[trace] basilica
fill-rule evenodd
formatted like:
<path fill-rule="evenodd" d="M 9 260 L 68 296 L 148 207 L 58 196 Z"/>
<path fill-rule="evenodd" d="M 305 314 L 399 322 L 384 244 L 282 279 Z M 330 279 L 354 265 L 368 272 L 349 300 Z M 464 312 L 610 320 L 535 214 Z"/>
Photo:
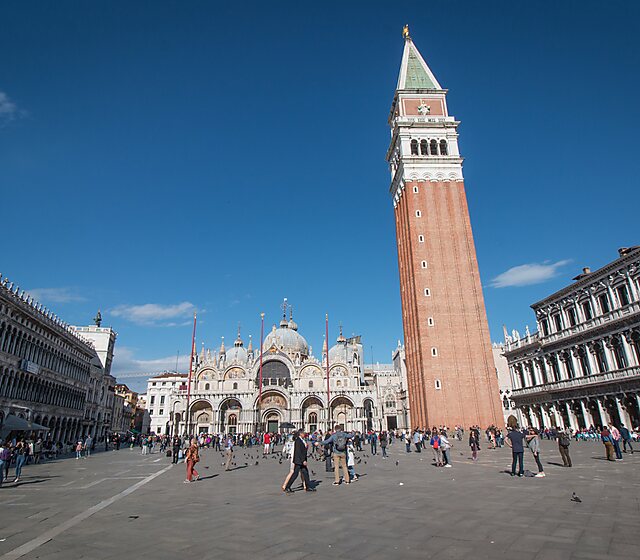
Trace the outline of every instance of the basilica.
<path fill-rule="evenodd" d="M 148 379 L 147 404 L 151 418 L 151 430 L 158 434 L 275 432 L 301 427 L 309 432 L 324 430 L 336 423 L 342 423 L 347 430 L 388 429 L 401 429 L 410 427 L 407 393 L 404 349 L 400 344 L 392 353 L 392 363 L 365 367 L 363 347 L 359 336 L 348 338 L 344 337 L 341 329 L 335 345 L 328 349 L 325 341 L 320 360 L 313 356 L 312 350 L 290 314 L 287 320 L 286 311 L 278 325 L 274 325 L 264 339 L 261 349 L 255 350 L 251 339 L 246 347 L 239 331 L 233 346 L 227 348 L 223 340 L 219 350 L 213 352 L 204 348 L 196 358 L 190 384 L 187 376 L 173 373 L 162 374 Z"/>

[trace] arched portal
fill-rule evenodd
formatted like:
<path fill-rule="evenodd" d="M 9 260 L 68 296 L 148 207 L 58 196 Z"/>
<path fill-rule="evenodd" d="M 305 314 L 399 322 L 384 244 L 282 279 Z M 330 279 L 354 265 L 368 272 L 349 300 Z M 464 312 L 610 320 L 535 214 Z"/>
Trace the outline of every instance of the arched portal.
<path fill-rule="evenodd" d="M 189 413 L 189 425 L 187 428 L 188 433 L 193 434 L 208 433 L 212 431 L 213 417 L 213 411 L 212 406 L 207 400 L 197 400 L 190 406 Z"/>
<path fill-rule="evenodd" d="M 224 401 L 220 407 L 220 431 L 223 433 L 237 433 L 242 407 L 241 403 L 236 399 L 232 398 Z"/>
<path fill-rule="evenodd" d="M 354 420 L 353 414 L 354 406 L 352 401 L 346 397 L 340 396 L 333 400 L 331 404 L 331 417 L 334 424 L 342 424 L 346 430 L 350 430 L 354 428 L 353 424 Z"/>
<path fill-rule="evenodd" d="M 282 422 L 283 418 L 283 411 L 275 408 L 271 408 L 264 411 L 262 415 L 262 424 L 266 432 L 275 433 L 279 432 L 279 427 Z"/>
<path fill-rule="evenodd" d="M 367 399 L 363 402 L 364 406 L 365 420 L 366 430 L 373 430 L 373 419 L 374 413 L 373 406 L 373 402 L 371 399 Z"/>
<path fill-rule="evenodd" d="M 319 419 L 321 416 L 321 412 L 324 406 L 321 400 L 316 396 L 311 396 L 304 400 L 302 404 L 302 412 L 303 428 L 311 433 L 317 431 L 319 426 Z"/>

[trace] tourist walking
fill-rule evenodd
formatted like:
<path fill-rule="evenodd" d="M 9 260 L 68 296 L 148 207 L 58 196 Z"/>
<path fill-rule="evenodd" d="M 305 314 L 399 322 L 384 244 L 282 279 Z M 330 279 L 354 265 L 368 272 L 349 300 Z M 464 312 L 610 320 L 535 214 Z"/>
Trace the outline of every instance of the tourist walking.
<path fill-rule="evenodd" d="M 562 430 L 557 426 L 558 442 L 558 446 L 559 450 L 563 463 L 563 467 L 572 467 L 572 463 L 571 458 L 569 452 L 569 448 L 571 441 L 570 433 L 566 430 Z"/>
<path fill-rule="evenodd" d="M 613 439 L 609 430 L 607 426 L 603 426 L 603 428 L 600 433 L 601 440 L 605 447 L 606 455 L 606 459 L 610 461 L 615 461 L 615 452 L 613 443 Z"/>
<path fill-rule="evenodd" d="M 383 432 L 380 433 L 380 446 L 382 450 L 382 455 L 383 459 L 388 457 L 386 449 L 387 449 L 388 441 L 388 437 L 387 433 L 383 431 Z"/>
<path fill-rule="evenodd" d="M 197 441 L 195 438 L 191 438 L 191 443 L 187 451 L 186 458 L 186 478 L 185 483 L 189 483 L 194 481 L 194 474 L 195 476 L 195 480 L 199 480 L 200 476 L 194 466 L 200 461 Z"/>
<path fill-rule="evenodd" d="M 233 439 L 230 434 L 226 439 L 225 450 L 226 462 L 225 467 L 225 471 L 231 470 L 231 465 L 233 457 L 233 451 L 234 443 Z"/>
<path fill-rule="evenodd" d="M 478 452 L 480 448 L 479 444 L 479 440 L 477 432 L 473 428 L 469 428 L 469 445 L 471 449 L 472 455 L 472 460 L 477 461 L 478 456 Z"/>
<path fill-rule="evenodd" d="M 88 458 L 91 456 L 91 448 L 93 441 L 90 435 L 87 435 L 84 444 L 85 457 Z"/>
<path fill-rule="evenodd" d="M 334 433 L 321 443 L 321 445 L 333 444 L 334 481 L 333 485 L 340 485 L 340 466 L 343 470 L 343 480 L 346 485 L 350 483 L 346 460 L 347 439 L 353 438 L 354 434 L 346 434 L 343 430 L 343 425 L 339 424 L 335 426 Z"/>
<path fill-rule="evenodd" d="M 534 427 L 530 427 L 528 431 L 529 433 L 526 438 L 528 447 L 531 451 L 538 468 L 538 472 L 534 477 L 545 477 L 546 475 L 544 472 L 543 466 L 540 459 L 541 445 L 540 438 L 538 432 Z"/>
<path fill-rule="evenodd" d="M 0 487 L 2 486 L 5 476 L 5 471 L 8 476 L 8 465 L 11 459 L 11 455 L 12 455 L 10 446 L 8 442 L 4 442 L 0 441 Z"/>
<path fill-rule="evenodd" d="M 291 486 L 298 476 L 300 474 L 303 480 L 303 486 L 306 492 L 315 491 L 315 488 L 311 488 L 310 483 L 307 465 L 307 445 L 303 437 L 303 430 L 298 430 L 294 443 L 293 461 L 294 467 L 293 474 L 288 478 L 283 491 L 288 494 L 292 493 Z"/>
<path fill-rule="evenodd" d="M 616 460 L 623 460 L 622 453 L 620 447 L 621 434 L 614 424 L 610 430 L 611 434 L 612 441 L 616 457 Z"/>
<path fill-rule="evenodd" d="M 20 480 L 22 469 L 26 462 L 29 454 L 28 447 L 25 442 L 21 440 L 17 442 L 14 452 L 15 452 L 15 459 L 16 463 L 15 468 L 15 478 L 14 483 L 19 482 Z"/>
<path fill-rule="evenodd" d="M 179 454 L 181 446 L 181 440 L 179 436 L 175 435 L 172 440 L 172 447 L 171 451 L 172 455 L 172 462 L 173 464 L 177 464 L 179 459 Z"/>
<path fill-rule="evenodd" d="M 354 445 L 350 440 L 347 445 L 347 469 L 350 477 L 350 481 L 353 482 L 358 480 L 358 476 L 355 472 L 355 452 Z M 385 457 L 384 452 L 384 446 L 383 449 L 383 457 Z"/>
<path fill-rule="evenodd" d="M 377 452 L 377 445 L 378 437 L 376 432 L 372 431 L 370 434 L 370 438 L 371 454 L 376 456 Z"/>
<path fill-rule="evenodd" d="M 450 458 L 449 451 L 451 449 L 452 445 L 448 439 L 446 431 L 442 430 L 440 434 L 440 446 L 442 453 L 442 458 L 443 466 L 446 467 L 451 468 L 452 466 L 450 462 Z"/>
<path fill-rule="evenodd" d="M 266 455 L 270 453 L 271 436 L 272 435 L 268 432 L 264 434 L 263 441 L 264 447 L 263 451 L 263 455 Z"/>
<path fill-rule="evenodd" d="M 627 445 L 631 453 L 632 455 L 634 451 L 632 445 L 632 437 L 630 432 L 628 428 L 623 425 L 621 425 L 619 429 L 623 444 L 623 452 L 626 453 L 627 451 Z"/>
<path fill-rule="evenodd" d="M 83 457 L 82 456 L 83 443 L 80 439 L 76 444 L 75 448 L 76 454 L 76 460 L 77 460 Z"/>
<path fill-rule="evenodd" d="M 434 427 L 431 432 L 430 445 L 432 449 L 433 453 L 434 461 L 436 467 L 440 467 L 443 466 L 442 453 L 440 442 L 440 437 L 437 428 Z"/>
<path fill-rule="evenodd" d="M 413 440 L 416 450 L 417 454 L 421 452 L 421 447 L 422 439 L 420 431 L 416 428 L 413 435 Z"/>
<path fill-rule="evenodd" d="M 517 476 L 522 477 L 524 476 L 524 441 L 525 437 L 523 433 L 513 427 L 508 433 L 505 441 L 512 451 L 512 461 L 511 476 L 516 476 L 516 465 L 518 464 L 519 468 L 518 469 Z"/>

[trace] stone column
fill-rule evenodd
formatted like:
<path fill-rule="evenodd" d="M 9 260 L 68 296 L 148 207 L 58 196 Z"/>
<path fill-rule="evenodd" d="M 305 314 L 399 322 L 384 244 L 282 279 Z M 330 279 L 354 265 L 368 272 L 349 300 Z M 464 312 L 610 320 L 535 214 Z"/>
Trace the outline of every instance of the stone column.
<path fill-rule="evenodd" d="M 616 396 L 615 399 L 619 415 L 623 424 L 628 428 L 632 428 L 632 422 L 630 417 L 626 409 L 623 405 L 622 400 L 619 396 Z"/>
<path fill-rule="evenodd" d="M 584 400 L 580 398 L 580 404 L 583 414 L 584 420 L 585 418 L 586 427 L 592 426 L 595 425 L 594 419 L 590 411 L 586 405 Z"/>
<path fill-rule="evenodd" d="M 543 420 L 543 425 L 545 425 L 540 427 L 549 428 L 551 427 L 551 420 L 545 405 L 541 405 L 540 408 Z"/>
<path fill-rule="evenodd" d="M 570 426 L 574 431 L 578 429 L 579 429 L 579 424 L 575 413 L 569 401 L 567 401 L 564 403 L 568 415 Z"/>
<path fill-rule="evenodd" d="M 603 423 L 609 426 L 611 425 L 611 420 L 609 415 L 606 410 L 605 406 L 604 406 L 602 397 L 597 397 L 596 399 L 601 418 Z"/>

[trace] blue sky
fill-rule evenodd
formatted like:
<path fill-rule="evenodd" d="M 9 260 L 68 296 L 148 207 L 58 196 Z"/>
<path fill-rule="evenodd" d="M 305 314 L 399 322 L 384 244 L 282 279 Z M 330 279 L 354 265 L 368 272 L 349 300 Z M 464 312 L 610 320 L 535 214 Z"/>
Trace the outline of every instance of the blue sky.
<path fill-rule="evenodd" d="M 640 243 L 637 221 L 639 160 L 637 156 L 640 6 L 637 2 L 577 2 L 547 3 L 450 1 L 438 3 L 326 2 L 318 5 L 300 2 L 109 2 L 3 3 L 0 12 L 4 25 L 0 40 L 0 176 L 3 233 L 0 243 L 0 271 L 28 289 L 69 323 L 86 325 L 100 307 L 105 321 L 119 332 L 114 370 L 121 375 L 164 370 L 189 351 L 192 312 L 199 310 L 198 342 L 217 347 L 223 334 L 230 343 L 240 321 L 244 337 L 259 338 L 259 312 L 267 312 L 267 328 L 278 319 L 282 297 L 290 299 L 301 331 L 319 354 L 327 312 L 334 340 L 340 320 L 347 334 L 362 333 L 369 360 L 386 361 L 402 333 L 393 216 L 385 154 L 389 139 L 387 120 L 402 53 L 401 27 L 409 22 L 413 39 L 448 94 L 450 112 L 461 120 L 460 139 L 469 204 L 493 340 L 501 339 L 502 324 L 522 330 L 534 320 L 528 305 L 565 285 L 584 266 L 599 267 L 616 257 L 616 248 Z"/>

